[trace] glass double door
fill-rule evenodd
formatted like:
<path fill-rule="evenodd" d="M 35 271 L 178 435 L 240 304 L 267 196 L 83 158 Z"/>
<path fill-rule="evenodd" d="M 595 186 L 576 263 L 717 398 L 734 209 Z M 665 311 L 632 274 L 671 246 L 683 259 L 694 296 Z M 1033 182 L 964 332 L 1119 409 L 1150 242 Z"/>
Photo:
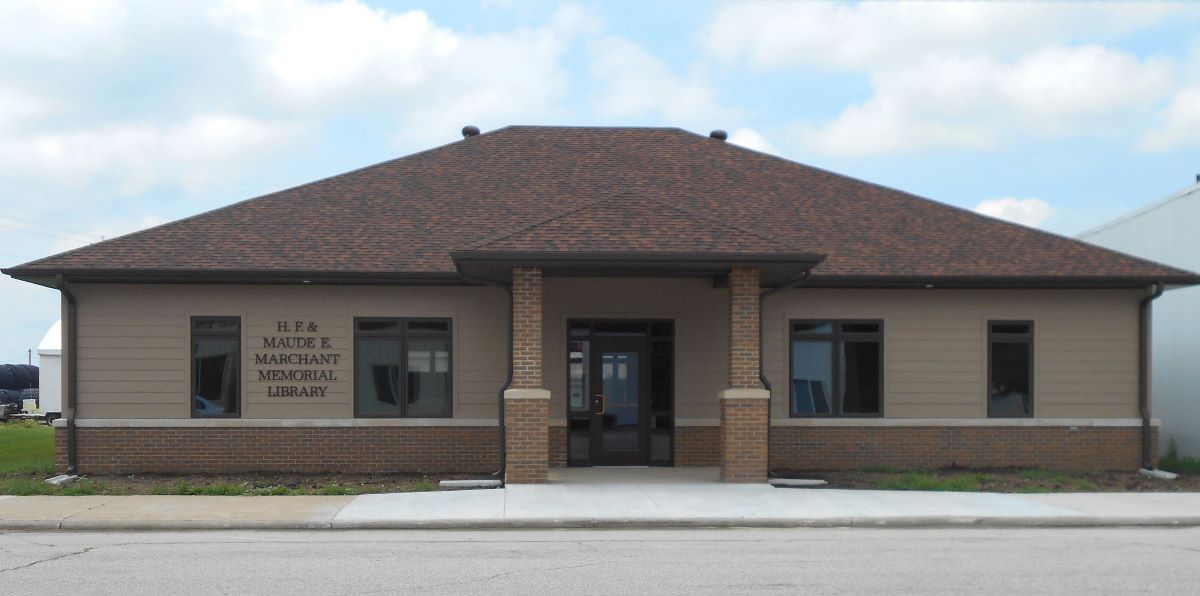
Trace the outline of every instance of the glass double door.
<path fill-rule="evenodd" d="M 593 340 L 590 352 L 590 376 L 589 389 L 591 458 L 593 465 L 644 465 L 648 463 L 650 406 L 649 401 L 651 368 L 648 364 L 646 342 L 643 338 L 621 337 L 598 337 Z"/>

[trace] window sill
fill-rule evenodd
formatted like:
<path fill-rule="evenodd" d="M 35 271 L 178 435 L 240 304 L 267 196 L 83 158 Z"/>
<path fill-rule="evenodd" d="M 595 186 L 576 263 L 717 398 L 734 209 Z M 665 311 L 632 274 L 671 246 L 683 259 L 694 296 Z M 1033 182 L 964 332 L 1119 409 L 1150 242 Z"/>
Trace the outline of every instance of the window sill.
<path fill-rule="evenodd" d="M 830 418 L 774 418 L 770 424 L 775 427 L 1057 427 L 1072 426 L 1095 427 L 1120 427 L 1141 426 L 1141 418 L 952 418 Z M 1160 420 L 1152 419 L 1152 426 L 1160 426 Z"/>
<path fill-rule="evenodd" d="M 140 419 L 75 419 L 75 426 L 86 428 L 160 428 L 164 427 L 179 428 L 232 427 L 254 428 L 321 427 L 492 427 L 499 426 L 499 421 L 495 419 L 439 418 L 353 418 L 331 419 L 203 418 L 191 418 L 153 419 L 144 418 Z M 53 423 L 57 427 L 65 426 L 65 419 L 59 418 Z"/>

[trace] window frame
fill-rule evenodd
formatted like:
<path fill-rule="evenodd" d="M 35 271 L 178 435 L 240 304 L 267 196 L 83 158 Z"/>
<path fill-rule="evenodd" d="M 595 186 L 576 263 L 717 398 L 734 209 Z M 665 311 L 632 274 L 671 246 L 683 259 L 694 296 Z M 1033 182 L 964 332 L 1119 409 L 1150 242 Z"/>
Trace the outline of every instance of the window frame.
<path fill-rule="evenodd" d="M 987 375 L 984 388 L 985 414 L 987 418 L 1006 419 L 1013 419 L 1032 418 L 1036 417 L 1036 394 L 1035 381 L 1036 347 L 1035 343 L 1036 335 L 1035 321 L 1031 319 L 1027 320 L 1011 319 L 987 319 L 986 324 L 987 358 Z M 1028 345 L 1028 363 L 1027 380 L 1029 392 L 1029 413 L 1020 415 L 993 415 L 991 405 L 991 395 L 993 383 L 993 347 L 996 342 L 1007 343 L 1024 343 Z M 1029 332 L 1025 333 L 993 333 L 993 325 L 1028 325 Z"/>
<path fill-rule="evenodd" d="M 354 317 L 352 326 L 353 338 L 353 399 L 354 418 L 395 419 L 434 419 L 453 418 L 455 413 L 454 358 L 454 326 L 452 317 Z M 437 416 L 411 416 L 407 414 L 408 381 L 408 342 L 409 338 L 444 338 L 448 341 L 447 360 L 447 375 L 448 399 L 444 410 L 445 414 Z M 400 413 L 395 415 L 362 413 L 359 398 L 359 359 L 358 340 L 362 337 L 395 339 L 399 341 L 401 358 L 399 363 L 397 385 L 399 389 Z M 359 325 L 363 322 L 396 322 L 398 327 L 396 331 L 378 332 L 360 332 Z M 436 331 L 408 330 L 411 322 L 445 322 L 447 331 Z"/>
<path fill-rule="evenodd" d="M 194 315 L 189 317 L 189 354 L 190 352 L 188 402 L 190 418 L 199 419 L 239 418 L 242 416 L 244 391 L 243 386 L 245 382 L 243 355 L 243 328 L 241 316 L 219 315 Z M 206 337 L 213 337 L 236 338 L 236 347 L 235 360 L 237 364 L 238 380 L 235 387 L 236 391 L 236 411 L 217 414 L 198 414 L 195 406 L 197 375 L 196 363 L 197 349 L 196 340 L 197 336 Z M 220 320 L 237 322 L 237 333 L 196 330 L 196 324 L 198 320 Z"/>
<path fill-rule="evenodd" d="M 788 344 L 787 380 L 788 384 L 788 394 L 787 409 L 789 418 L 810 419 L 849 418 L 884 418 L 885 404 L 884 360 L 885 356 L 885 325 L 883 319 L 856 319 L 789 319 L 787 332 Z M 870 342 L 877 343 L 879 347 L 879 360 L 878 383 L 879 407 L 877 413 L 842 413 L 843 403 L 841 392 L 841 360 L 838 349 L 847 341 L 854 342 Z M 827 413 L 797 413 L 793 412 L 794 388 L 794 356 L 796 341 L 825 342 L 830 343 L 832 385 L 830 392 L 831 411 Z M 795 324 L 822 324 L 829 323 L 832 331 L 824 333 L 799 334 L 795 332 Z M 871 324 L 878 325 L 878 332 L 842 332 L 842 325 Z"/>

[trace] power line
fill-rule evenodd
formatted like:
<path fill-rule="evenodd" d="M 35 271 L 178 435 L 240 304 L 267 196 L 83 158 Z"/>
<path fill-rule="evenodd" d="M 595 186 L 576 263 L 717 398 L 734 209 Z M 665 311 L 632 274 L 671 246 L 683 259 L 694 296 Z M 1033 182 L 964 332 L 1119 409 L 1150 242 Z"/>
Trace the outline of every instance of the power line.
<path fill-rule="evenodd" d="M 11 215 L 0 216 L 0 220 L 10 220 L 42 228 L 47 228 L 56 229 L 66 233 L 91 235 L 86 231 L 55 224 L 50 224 L 22 217 Z"/>
<path fill-rule="evenodd" d="M 33 234 L 51 238 L 85 242 L 92 243 L 96 241 L 96 237 L 91 235 L 81 234 L 69 234 L 47 231 L 38 229 L 34 229 L 24 225 L 14 225 L 0 220 L 0 228 Z"/>

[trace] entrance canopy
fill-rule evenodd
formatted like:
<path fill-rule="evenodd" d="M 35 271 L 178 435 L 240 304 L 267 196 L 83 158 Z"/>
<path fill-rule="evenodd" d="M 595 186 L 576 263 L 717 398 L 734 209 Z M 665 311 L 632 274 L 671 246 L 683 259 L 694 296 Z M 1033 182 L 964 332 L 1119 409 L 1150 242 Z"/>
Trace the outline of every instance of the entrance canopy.
<path fill-rule="evenodd" d="M 822 261 L 825 256 L 805 253 L 745 254 L 682 253 L 656 253 L 617 251 L 593 252 L 471 251 L 456 251 L 451 254 L 461 273 L 467 276 L 502 283 L 510 283 L 514 267 L 538 267 L 549 277 L 575 276 L 688 277 L 725 277 L 732 268 L 747 267 L 760 269 L 762 286 L 774 286 L 802 277 L 805 272 Z"/>
<path fill-rule="evenodd" d="M 553 214 L 513 232 L 491 238 L 468 248 L 450 253 L 459 271 L 465 275 L 503 283 L 510 282 L 513 267 L 539 267 L 545 276 L 593 276 L 722 277 L 735 267 L 752 267 L 760 270 L 763 285 L 776 285 L 796 278 L 824 260 L 825 256 L 799 250 L 784 242 L 695 211 L 683 209 L 632 193 L 618 193 L 573 209 Z"/>

